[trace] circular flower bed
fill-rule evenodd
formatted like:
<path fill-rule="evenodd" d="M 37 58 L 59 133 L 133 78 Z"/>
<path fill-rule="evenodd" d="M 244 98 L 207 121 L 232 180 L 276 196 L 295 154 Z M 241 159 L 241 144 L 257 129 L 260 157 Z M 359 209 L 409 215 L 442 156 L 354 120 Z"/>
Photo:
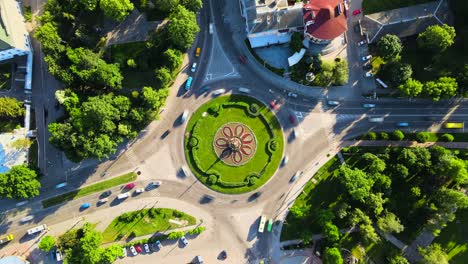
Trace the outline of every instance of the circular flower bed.
<path fill-rule="evenodd" d="M 243 193 L 256 189 L 267 181 L 276 171 L 282 159 L 284 143 L 282 131 L 280 124 L 268 107 L 252 97 L 236 95 L 215 98 L 203 105 L 194 112 L 188 123 L 185 141 L 185 152 L 188 164 L 196 177 L 211 189 L 225 193 Z"/>

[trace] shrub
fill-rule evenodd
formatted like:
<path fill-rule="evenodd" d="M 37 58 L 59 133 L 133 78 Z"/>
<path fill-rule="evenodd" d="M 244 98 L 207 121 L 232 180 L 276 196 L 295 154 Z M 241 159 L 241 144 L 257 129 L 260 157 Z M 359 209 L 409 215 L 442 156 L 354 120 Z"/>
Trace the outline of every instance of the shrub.
<path fill-rule="evenodd" d="M 243 187 L 247 185 L 247 182 L 227 182 L 223 181 L 220 179 L 219 178 L 217 184 L 220 186 L 228 188 L 234 188 Z"/>
<path fill-rule="evenodd" d="M 188 231 L 188 234 L 191 235 L 196 235 L 200 234 L 206 230 L 207 229 L 203 226 L 198 226 L 200 227 L 197 227 Z"/>
<path fill-rule="evenodd" d="M 278 146 L 278 142 L 274 139 L 270 139 L 267 143 L 267 148 L 270 153 L 274 153 L 277 150 Z"/>
<path fill-rule="evenodd" d="M 374 132 L 369 132 L 365 134 L 364 139 L 371 140 L 376 140 L 377 138 L 377 134 Z"/>
<path fill-rule="evenodd" d="M 453 142 L 454 140 L 454 136 L 452 134 L 446 133 L 441 136 L 441 140 L 445 142 Z"/>
<path fill-rule="evenodd" d="M 430 136 L 429 137 L 429 133 L 425 132 L 420 132 L 416 134 L 416 140 L 421 143 L 424 143 L 428 141 Z"/>
<path fill-rule="evenodd" d="M 119 216 L 119 221 L 126 223 L 128 223 L 132 222 L 134 218 L 134 214 L 130 213 L 125 213 Z"/>
<path fill-rule="evenodd" d="M 196 147 L 198 145 L 199 141 L 197 137 L 193 136 L 189 139 L 189 144 L 188 144 L 190 148 Z"/>
<path fill-rule="evenodd" d="M 259 179 L 257 176 L 253 175 L 252 175 L 248 177 L 247 180 L 249 186 L 252 186 L 256 184 Z"/>
<path fill-rule="evenodd" d="M 404 133 L 400 130 L 396 130 L 392 133 L 392 137 L 394 140 L 398 140 L 400 141 L 404 139 L 405 137 Z"/>
<path fill-rule="evenodd" d="M 221 110 L 221 106 L 220 105 L 216 103 L 217 104 L 212 104 L 214 105 L 210 106 L 208 111 L 212 114 L 214 115 L 218 114 Z"/>
<path fill-rule="evenodd" d="M 388 140 L 389 138 L 389 137 L 388 133 L 384 132 L 381 132 L 380 135 L 380 139 L 384 140 Z"/>
<path fill-rule="evenodd" d="M 136 68 L 137 66 L 136 61 L 135 63 L 134 59 L 128 59 L 127 62 L 127 66 L 131 68 Z"/>
<path fill-rule="evenodd" d="M 248 114 L 254 117 L 257 117 L 260 113 L 260 107 L 256 104 L 254 103 L 250 105 L 247 109 Z"/>
<path fill-rule="evenodd" d="M 186 234 L 182 231 L 175 231 L 168 234 L 168 239 L 178 239 L 184 236 Z"/>
<path fill-rule="evenodd" d="M 218 176 L 214 174 L 212 174 L 208 176 L 208 178 L 207 183 L 211 185 L 217 184 L 216 183 L 218 180 Z"/>

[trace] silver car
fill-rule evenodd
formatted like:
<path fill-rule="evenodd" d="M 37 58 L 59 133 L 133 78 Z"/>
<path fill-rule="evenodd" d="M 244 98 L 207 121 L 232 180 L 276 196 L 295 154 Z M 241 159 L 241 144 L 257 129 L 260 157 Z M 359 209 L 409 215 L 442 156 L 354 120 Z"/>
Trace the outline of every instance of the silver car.
<path fill-rule="evenodd" d="M 184 123 L 187 119 L 189 112 L 188 110 L 185 110 L 182 115 L 181 118 L 181 123 Z"/>
<path fill-rule="evenodd" d="M 188 240 L 184 237 L 186 236 L 182 236 L 181 239 L 181 240 L 185 247 L 186 246 L 188 245 Z"/>
<path fill-rule="evenodd" d="M 367 108 L 374 108 L 377 106 L 374 104 L 367 103 L 362 105 L 364 106 L 362 107 Z"/>
<path fill-rule="evenodd" d="M 197 63 L 195 61 L 192 65 L 191 70 L 191 72 L 195 72 L 197 67 Z"/>

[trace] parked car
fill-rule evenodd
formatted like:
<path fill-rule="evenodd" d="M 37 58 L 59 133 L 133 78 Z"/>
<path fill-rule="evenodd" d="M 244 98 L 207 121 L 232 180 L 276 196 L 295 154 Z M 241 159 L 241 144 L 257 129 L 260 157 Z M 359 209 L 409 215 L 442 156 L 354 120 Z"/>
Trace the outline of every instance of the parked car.
<path fill-rule="evenodd" d="M 142 249 L 140 245 L 135 245 L 135 247 L 134 245 L 135 249 L 138 253 L 142 253 L 143 250 Z"/>
<path fill-rule="evenodd" d="M 338 102 L 340 101 L 331 100 L 327 101 L 327 104 L 330 106 L 337 106 L 341 103 Z"/>
<path fill-rule="evenodd" d="M 358 46 L 361 46 L 367 44 L 367 41 L 365 40 L 361 40 L 363 41 L 358 42 Z"/>
<path fill-rule="evenodd" d="M 300 135 L 300 133 L 298 129 L 293 129 L 293 132 L 292 133 L 294 138 L 298 138 Z"/>
<path fill-rule="evenodd" d="M 128 183 L 130 184 L 126 184 L 124 187 L 124 189 L 128 190 L 132 189 L 137 185 L 134 183 Z"/>
<path fill-rule="evenodd" d="M 362 105 L 364 106 L 362 107 L 367 108 L 374 108 L 377 106 L 375 104 L 367 103 Z"/>
<path fill-rule="evenodd" d="M 189 112 L 188 110 L 184 110 L 183 114 L 181 116 L 181 120 L 180 118 L 181 123 L 184 123 L 186 120 L 188 116 Z"/>
<path fill-rule="evenodd" d="M 20 219 L 20 222 L 23 223 L 30 221 L 35 217 L 31 215 L 28 216 L 24 217 Z"/>
<path fill-rule="evenodd" d="M 291 124 L 295 125 L 297 121 L 296 118 L 297 117 L 293 114 L 290 114 L 289 116 L 289 120 Z"/>
<path fill-rule="evenodd" d="M 218 89 L 212 92 L 214 93 L 211 93 L 215 96 L 221 95 L 222 94 L 226 92 L 226 90 L 222 88 L 220 89 Z"/>
<path fill-rule="evenodd" d="M 133 245 L 132 247 L 131 245 L 130 250 L 133 255 L 134 256 L 138 255 L 138 253 Z"/>
<path fill-rule="evenodd" d="M 201 52 L 201 48 L 199 47 L 196 48 L 195 57 L 199 57 Z"/>
<path fill-rule="evenodd" d="M 195 263 L 198 264 L 203 264 L 204 263 L 203 258 L 199 255 L 197 255 L 195 259 Z"/>
<path fill-rule="evenodd" d="M 139 188 L 135 190 L 135 194 L 140 194 L 144 192 L 144 188 Z"/>
<path fill-rule="evenodd" d="M 289 97 L 297 98 L 298 96 L 298 94 L 292 92 L 288 92 L 287 96 L 288 94 L 288 98 Z"/>
<path fill-rule="evenodd" d="M 62 254 L 58 249 L 55 254 L 56 258 L 57 261 L 61 261 L 62 259 Z"/>
<path fill-rule="evenodd" d="M 407 122 L 398 122 L 396 125 L 399 127 L 408 127 L 409 125 L 409 123 Z"/>
<path fill-rule="evenodd" d="M 144 244 L 144 248 L 146 253 L 150 253 L 151 252 L 148 244 Z"/>
<path fill-rule="evenodd" d="M 362 13 L 362 10 L 361 9 L 357 9 L 352 12 L 352 13 L 354 16 L 358 15 Z"/>
<path fill-rule="evenodd" d="M 287 155 L 285 155 L 282 160 L 281 166 L 284 166 L 288 163 L 289 159 Z"/>
<path fill-rule="evenodd" d="M 298 171 L 291 177 L 290 182 L 293 182 L 297 180 L 297 178 L 299 178 L 302 174 L 304 172 L 300 171 Z"/>
<path fill-rule="evenodd" d="M 120 194 L 117 196 L 118 197 L 116 198 L 120 200 L 125 199 L 129 197 L 129 193 L 127 192 L 125 193 Z"/>
<path fill-rule="evenodd" d="M 191 72 L 195 72 L 197 67 L 197 63 L 195 62 L 194 62 L 191 67 Z"/>
<path fill-rule="evenodd" d="M 109 190 L 107 191 L 106 191 L 102 193 L 101 193 L 100 197 L 102 198 L 109 197 L 112 193 L 113 192 Z"/>
<path fill-rule="evenodd" d="M 108 202 L 109 199 L 107 198 L 103 198 L 98 201 L 99 204 L 103 204 L 107 202 Z"/>
<path fill-rule="evenodd" d="M 190 90 L 192 84 L 193 78 L 194 77 L 189 76 L 185 84 L 185 89 L 186 91 Z"/>
<path fill-rule="evenodd" d="M 155 182 L 150 182 L 147 187 L 147 189 L 151 189 L 156 188 L 160 186 L 161 186 L 162 182 L 160 181 L 153 181 Z"/>
<path fill-rule="evenodd" d="M 372 57 L 372 55 L 366 55 L 368 56 L 363 56 L 362 55 L 361 60 L 365 62 L 366 61 L 370 60 Z"/>
<path fill-rule="evenodd" d="M 188 245 L 188 240 L 184 237 L 186 236 L 182 236 L 181 239 L 181 240 L 185 247 L 186 246 Z"/>
<path fill-rule="evenodd" d="M 161 247 L 163 247 L 161 242 L 159 240 L 155 242 L 154 245 L 156 248 L 161 249 L 163 248 Z"/>
<path fill-rule="evenodd" d="M 80 207 L 81 210 L 83 210 L 87 209 L 91 206 L 90 203 L 83 203 Z"/>
<path fill-rule="evenodd" d="M 365 72 L 364 76 L 368 78 L 373 77 L 374 76 L 372 72 L 368 71 L 366 72 Z"/>

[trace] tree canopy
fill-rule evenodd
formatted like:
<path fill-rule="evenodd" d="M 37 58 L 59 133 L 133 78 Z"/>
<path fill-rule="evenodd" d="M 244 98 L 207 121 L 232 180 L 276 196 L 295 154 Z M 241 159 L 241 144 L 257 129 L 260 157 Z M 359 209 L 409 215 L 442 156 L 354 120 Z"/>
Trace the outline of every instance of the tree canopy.
<path fill-rule="evenodd" d="M 133 4 L 128 0 L 101 0 L 99 1 L 101 10 L 103 11 L 105 15 L 117 21 L 123 21 L 127 16 L 134 8 Z"/>
<path fill-rule="evenodd" d="M 290 47 L 293 52 L 299 52 L 303 47 L 303 43 L 302 45 L 303 38 L 300 32 L 294 32 L 291 36 Z"/>
<path fill-rule="evenodd" d="M 203 3 L 202 0 L 180 0 L 180 3 L 184 6 L 189 10 L 193 12 L 197 12 L 203 7 Z"/>
<path fill-rule="evenodd" d="M 410 97 L 416 97 L 421 94 L 421 93 L 423 90 L 423 85 L 420 81 L 410 78 L 406 81 L 406 82 L 398 86 L 398 88 L 400 92 L 403 96 Z"/>
<path fill-rule="evenodd" d="M 48 252 L 52 250 L 56 245 L 56 241 L 55 237 L 48 235 L 42 238 L 38 246 L 40 250 L 45 251 L 43 252 Z"/>
<path fill-rule="evenodd" d="M 187 10 L 184 6 L 178 5 L 173 11 L 169 17 L 168 33 L 170 41 L 173 46 L 181 50 L 187 50 L 193 42 L 196 35 L 200 30 L 197 23 L 195 15 L 192 11 Z"/>
<path fill-rule="evenodd" d="M 426 30 L 418 35 L 418 45 L 422 48 L 430 50 L 434 52 L 441 53 L 449 47 L 454 44 L 454 40 L 456 35 L 455 28 L 452 27 L 446 24 L 441 25 L 435 25 L 427 27 Z"/>
<path fill-rule="evenodd" d="M 12 119 L 20 117 L 24 116 L 25 110 L 23 106 L 23 102 L 20 101 L 15 98 L 7 97 L 0 97 L 0 119 Z"/>
<path fill-rule="evenodd" d="M 36 171 L 29 168 L 24 165 L 16 165 L 11 168 L 8 172 L 4 173 L 0 173 L 0 197 L 7 198 L 11 198 L 18 199 L 25 198 L 25 199 L 34 197 L 39 195 L 39 190 L 41 186 Z"/>
<path fill-rule="evenodd" d="M 352 169 L 346 166 L 342 166 L 339 171 L 340 175 L 340 180 L 345 187 L 352 198 L 359 201 L 364 202 L 370 195 L 371 191 L 374 181 L 367 176 L 366 173 L 356 168 Z"/>
<path fill-rule="evenodd" d="M 324 263 L 327 264 L 344 264 L 343 259 L 341 255 L 341 253 L 339 249 L 335 247 L 331 247 L 333 248 L 326 248 L 324 254 Z"/>
<path fill-rule="evenodd" d="M 395 35 L 387 34 L 381 38 L 377 43 L 377 46 L 379 54 L 380 55 L 386 60 L 394 60 L 398 58 L 403 49 L 400 38 Z"/>
<path fill-rule="evenodd" d="M 381 74 L 385 80 L 388 80 L 389 84 L 395 87 L 397 87 L 402 84 L 403 84 L 410 78 L 411 78 L 413 72 L 412 68 L 410 64 L 403 63 L 395 61 L 391 61 L 385 64 L 384 64 L 381 70 Z"/>
<path fill-rule="evenodd" d="M 458 89 L 458 85 L 456 79 L 451 77 L 441 77 L 436 81 L 430 81 L 425 83 L 423 87 L 423 93 L 427 96 L 433 99 L 433 101 L 438 101 L 443 98 L 448 98 L 452 97 L 456 95 Z"/>
<path fill-rule="evenodd" d="M 378 218 L 377 221 L 377 227 L 381 230 L 386 233 L 399 233 L 403 231 L 404 230 L 404 226 L 400 223 L 400 221 L 396 215 L 390 212 L 386 212 L 383 216 Z"/>
<path fill-rule="evenodd" d="M 419 248 L 419 253 L 421 254 L 422 258 L 421 263 L 424 264 L 448 264 L 448 256 L 444 251 L 440 245 L 436 243 L 434 243 L 425 248 Z"/>

